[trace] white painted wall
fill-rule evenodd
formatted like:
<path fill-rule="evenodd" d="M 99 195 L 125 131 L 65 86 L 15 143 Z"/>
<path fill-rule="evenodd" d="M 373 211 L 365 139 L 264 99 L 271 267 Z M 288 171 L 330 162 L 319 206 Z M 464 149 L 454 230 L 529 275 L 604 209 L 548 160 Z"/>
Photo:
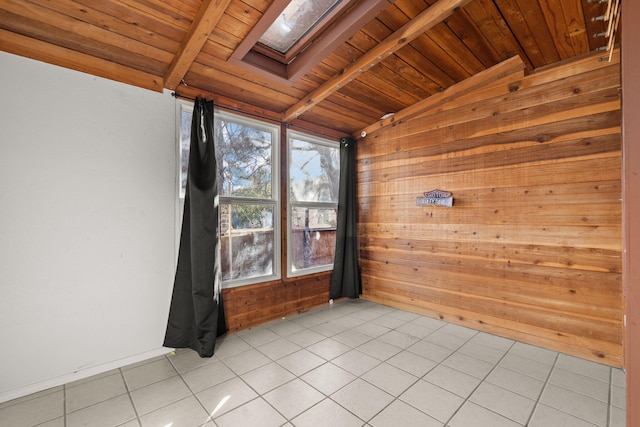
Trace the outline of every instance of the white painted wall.
<path fill-rule="evenodd" d="M 0 402 L 164 353 L 162 346 L 174 276 L 177 196 L 176 192 L 175 101 L 169 93 L 160 94 L 5 53 L 0 51 L 0 259 Z"/>

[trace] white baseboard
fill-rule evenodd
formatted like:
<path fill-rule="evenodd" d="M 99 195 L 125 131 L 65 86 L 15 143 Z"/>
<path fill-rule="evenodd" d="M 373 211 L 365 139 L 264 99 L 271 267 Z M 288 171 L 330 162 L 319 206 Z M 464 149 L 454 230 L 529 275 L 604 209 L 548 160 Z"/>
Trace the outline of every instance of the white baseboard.
<path fill-rule="evenodd" d="M 172 352 L 173 349 L 163 347 L 146 352 L 100 365 L 91 367 L 75 372 L 63 375 L 58 377 L 35 383 L 13 389 L 0 392 L 0 403 L 6 402 L 35 393 L 75 381 L 84 379 L 98 374 L 163 355 Z"/>

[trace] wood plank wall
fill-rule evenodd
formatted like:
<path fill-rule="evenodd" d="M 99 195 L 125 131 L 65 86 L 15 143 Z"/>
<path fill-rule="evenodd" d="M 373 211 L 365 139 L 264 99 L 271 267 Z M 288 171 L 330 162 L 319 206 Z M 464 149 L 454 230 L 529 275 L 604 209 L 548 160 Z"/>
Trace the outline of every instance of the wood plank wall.
<path fill-rule="evenodd" d="M 615 366 L 622 364 L 621 203 L 621 147 L 620 64 L 618 51 L 611 62 L 602 61 L 594 54 L 508 81 L 488 85 L 408 121 L 385 128 L 358 141 L 359 234 L 364 298 L 443 319 L 451 322 Z M 454 207 L 416 206 L 416 197 L 435 188 L 453 192 Z"/>
<path fill-rule="evenodd" d="M 307 311 L 311 309 L 329 303 L 329 286 L 331 278 L 331 271 L 298 278 L 286 279 L 254 285 L 243 286 L 223 290 L 223 300 L 227 325 L 231 333 L 265 323 L 283 317 Z"/>

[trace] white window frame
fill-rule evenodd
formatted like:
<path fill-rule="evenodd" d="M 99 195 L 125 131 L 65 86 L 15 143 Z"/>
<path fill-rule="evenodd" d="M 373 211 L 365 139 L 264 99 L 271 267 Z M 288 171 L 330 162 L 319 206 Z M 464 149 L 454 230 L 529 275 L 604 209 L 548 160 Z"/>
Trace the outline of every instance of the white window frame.
<path fill-rule="evenodd" d="M 261 283 L 281 279 L 281 242 L 282 238 L 280 229 L 281 217 L 280 194 L 280 127 L 272 124 L 223 111 L 215 110 L 215 120 L 225 119 L 267 132 L 272 133 L 271 162 L 272 196 L 271 200 L 246 198 L 227 196 L 220 195 L 220 204 L 243 204 L 247 205 L 258 204 L 272 205 L 274 211 L 273 226 L 274 234 L 273 249 L 274 253 L 273 262 L 274 262 L 272 274 L 263 276 L 223 281 L 223 288 L 230 288 L 253 284 Z"/>
<path fill-rule="evenodd" d="M 290 212 L 287 216 L 287 277 L 298 277 L 332 270 L 334 263 L 318 266 L 294 270 L 293 265 L 293 252 L 292 219 L 294 207 L 325 208 L 338 208 L 338 200 L 334 203 L 324 202 L 297 202 L 291 200 L 290 186 L 291 180 L 290 174 L 291 144 L 291 139 L 303 140 L 315 144 L 327 146 L 339 150 L 340 146 L 338 141 L 334 141 L 291 130 L 287 130 L 287 163 L 286 167 L 287 185 L 288 189 L 287 194 L 287 212 Z"/>
<path fill-rule="evenodd" d="M 271 155 L 271 181 L 272 195 L 271 199 L 256 199 L 219 195 L 220 204 L 241 205 L 268 205 L 273 207 L 273 231 L 274 235 L 273 248 L 273 265 L 272 274 L 255 277 L 229 280 L 223 280 L 222 287 L 223 289 L 267 282 L 281 279 L 281 242 L 282 238 L 281 227 L 280 178 L 280 127 L 276 125 L 215 109 L 214 114 L 214 120 L 227 120 L 270 133 L 272 138 Z M 179 247 L 183 210 L 184 212 L 184 196 L 181 189 L 181 169 L 182 153 L 181 128 L 182 124 L 181 117 L 183 111 L 193 112 L 193 103 L 178 101 L 176 105 L 176 143 L 177 165 L 176 192 L 177 198 L 176 211 L 176 246 Z"/>

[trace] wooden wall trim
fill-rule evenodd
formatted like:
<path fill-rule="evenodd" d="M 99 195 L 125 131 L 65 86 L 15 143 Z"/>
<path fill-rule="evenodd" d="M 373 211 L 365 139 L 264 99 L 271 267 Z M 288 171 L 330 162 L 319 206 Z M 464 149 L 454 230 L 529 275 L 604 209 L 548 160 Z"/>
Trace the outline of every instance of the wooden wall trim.
<path fill-rule="evenodd" d="M 640 67 L 640 52 L 633 45 L 640 37 L 640 31 L 633 19 L 640 16 L 640 2 L 623 2 L 622 25 L 623 38 L 622 63 L 623 115 L 624 190 L 624 238 L 625 242 L 624 261 L 624 280 L 626 324 L 625 335 L 626 405 L 626 426 L 640 426 L 640 406 L 638 402 L 640 395 L 640 224 L 638 220 L 640 216 L 640 120 L 640 83 L 637 76 L 637 71 Z"/>
<path fill-rule="evenodd" d="M 597 53 L 523 77 L 516 74 L 478 88 L 400 124 L 383 129 L 358 141 L 359 234 L 364 298 L 614 366 L 622 365 L 622 256 L 620 63 L 618 51 L 612 63 L 600 61 Z M 436 188 L 454 193 L 454 207 L 416 206 L 416 197 Z"/>
<path fill-rule="evenodd" d="M 480 87 L 485 87 L 492 82 L 500 82 L 504 80 L 513 81 L 514 77 L 513 74 L 517 73 L 520 78 L 524 76 L 524 71 L 525 65 L 517 55 L 488 69 L 482 71 L 421 101 L 393 114 L 392 116 L 384 118 L 375 123 L 368 126 L 353 136 L 356 138 L 364 137 L 382 129 L 387 126 L 400 124 L 420 114 L 447 103 L 451 102 L 459 97 L 471 92 Z"/>

